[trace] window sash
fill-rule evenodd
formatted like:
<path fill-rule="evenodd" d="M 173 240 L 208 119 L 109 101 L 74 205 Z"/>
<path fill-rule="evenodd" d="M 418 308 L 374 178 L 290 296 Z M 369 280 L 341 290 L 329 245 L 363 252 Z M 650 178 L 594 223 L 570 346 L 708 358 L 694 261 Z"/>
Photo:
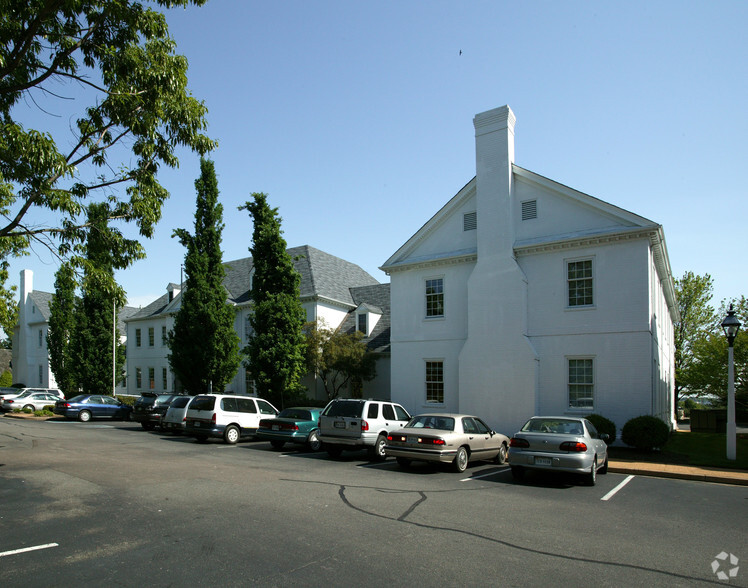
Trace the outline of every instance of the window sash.
<path fill-rule="evenodd" d="M 584 306 L 589 306 L 593 304 L 593 287 L 592 260 L 581 260 L 567 263 L 568 301 L 569 307 Z"/>
<path fill-rule="evenodd" d="M 444 316 L 444 293 L 443 278 L 427 279 L 426 282 L 426 317 L 440 317 Z"/>
<path fill-rule="evenodd" d="M 568 404 L 570 409 L 592 409 L 594 406 L 594 364 L 592 359 L 587 358 L 583 359 L 568 359 Z"/>
<path fill-rule="evenodd" d="M 442 404 L 444 401 L 443 361 L 426 361 L 426 402 Z"/>

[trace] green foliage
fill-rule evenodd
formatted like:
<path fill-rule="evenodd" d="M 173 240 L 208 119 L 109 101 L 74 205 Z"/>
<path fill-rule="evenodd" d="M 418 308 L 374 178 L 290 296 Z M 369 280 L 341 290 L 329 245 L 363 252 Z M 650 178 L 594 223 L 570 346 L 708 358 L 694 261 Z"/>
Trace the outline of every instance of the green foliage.
<path fill-rule="evenodd" d="M 0 23 L 0 218 L 5 219 L 0 225 L 0 327 L 12 326 L 6 262 L 11 257 L 26 254 L 34 244 L 45 246 L 77 267 L 84 262 L 81 248 L 92 226 L 85 221 L 90 203 L 98 201 L 106 218 L 134 224 L 142 237 L 152 236 L 168 193 L 156 177 L 160 166 L 178 167 L 177 147 L 186 147 L 203 155 L 215 146 L 206 135 L 206 106 L 192 97 L 187 87 L 187 60 L 176 53 L 163 13 L 134 0 L 58 0 L 54 2 L 3 0 Z M 139 239 L 125 239 L 118 232 L 110 242 L 112 257 L 125 267 L 145 254 Z M 103 280 L 112 294 L 117 289 L 110 275 L 93 266 L 87 269 L 88 280 Z M 24 107 L 37 108 L 34 129 L 15 120 Z M 163 8 L 204 4 L 206 0 L 154 0 Z M 58 133 L 48 117 L 61 117 L 72 120 Z"/>
<path fill-rule="evenodd" d="M 623 427 L 621 438 L 623 442 L 638 449 L 645 450 L 661 449 L 667 443 L 670 432 L 669 427 L 663 421 L 656 417 L 649 415 L 643 415 L 629 420 Z"/>
<path fill-rule="evenodd" d="M 254 223 L 253 240 L 251 250 L 254 268 L 251 293 L 254 308 L 249 320 L 253 331 L 244 352 L 248 355 L 247 368 L 254 381 L 258 394 L 281 408 L 302 396 L 300 379 L 303 374 L 305 362 L 304 352 L 305 342 L 302 330 L 307 315 L 301 305 L 299 288 L 300 277 L 286 248 L 286 243 L 282 236 L 281 221 L 276 209 L 269 206 L 264 193 L 252 193 L 253 200 L 239 209 L 249 211 Z"/>
<path fill-rule="evenodd" d="M 73 357 L 73 349 L 71 343 L 75 329 L 76 309 L 74 269 L 68 264 L 62 264 L 56 273 L 55 288 L 52 299 L 50 303 L 49 326 L 47 337 L 50 367 L 60 390 L 68 397 L 77 390 L 77 365 Z"/>
<path fill-rule="evenodd" d="M 693 342 L 692 349 L 694 360 L 688 370 L 689 387 L 693 389 L 695 395 L 715 397 L 713 404 L 722 408 L 726 403 L 728 376 L 728 343 L 720 324 L 727 313 L 727 302 L 723 301 L 715 319 L 712 331 Z M 748 300 L 743 296 L 733 303 L 736 314 L 743 326 L 734 341 L 733 354 L 735 370 L 735 400 L 737 410 L 748 410 L 748 331 L 744 328 L 748 323 Z"/>
<path fill-rule="evenodd" d="M 223 225 L 222 217 L 223 207 L 218 201 L 219 194 L 213 161 L 202 159 L 201 164 L 201 176 L 195 183 L 197 194 L 194 237 L 182 228 L 173 232 L 187 249 L 185 260 L 186 284 L 181 297 L 181 306 L 175 318 L 174 328 L 167 340 L 170 350 L 168 358 L 173 372 L 191 394 L 221 393 L 236 374 L 241 361 L 238 337 L 234 328 L 235 310 L 226 302 L 226 290 L 223 285 L 225 270 L 222 264 L 221 246 Z"/>
<path fill-rule="evenodd" d="M 606 434 L 610 437 L 606 441 L 607 446 L 614 443 L 616 439 L 617 428 L 614 422 L 607 418 L 597 414 L 591 414 L 586 417 L 595 427 L 600 434 Z"/>
<path fill-rule="evenodd" d="M 316 375 L 322 383 L 329 399 L 337 398 L 341 390 L 356 382 L 369 381 L 376 376 L 376 360 L 373 354 L 369 353 L 361 332 L 345 333 L 328 328 L 323 323 L 313 322 L 305 324 L 306 346 L 306 365 L 308 370 Z"/>
<path fill-rule="evenodd" d="M 712 297 L 713 281 L 709 273 L 701 277 L 689 271 L 684 273 L 683 277 L 675 280 L 676 293 L 680 318 L 674 325 L 675 361 L 675 398 L 676 404 L 684 394 L 697 392 L 698 388 L 692 377 L 691 369 L 696 361 L 694 346 L 698 345 L 699 341 L 708 335 L 714 326 L 716 317 L 714 309 L 709 303 Z"/>
<path fill-rule="evenodd" d="M 124 291 L 114 282 L 113 268 L 121 268 L 121 262 L 111 248 L 112 232 L 107 229 L 108 218 L 105 205 L 93 204 L 88 207 L 90 231 L 87 235 L 85 269 L 80 299 L 76 301 L 74 323 L 70 346 L 71 359 L 75 367 L 75 382 L 82 393 L 103 393 L 113 388 L 113 368 L 117 375 L 121 374 L 125 358 L 124 346 L 117 342 L 115 355 L 116 365 L 112 365 L 112 358 L 114 338 L 114 312 L 124 306 Z M 117 289 L 112 293 L 111 284 Z"/>
<path fill-rule="evenodd" d="M 12 374 L 10 370 L 5 370 L 0 376 L 0 387 L 11 387 L 12 383 Z"/>

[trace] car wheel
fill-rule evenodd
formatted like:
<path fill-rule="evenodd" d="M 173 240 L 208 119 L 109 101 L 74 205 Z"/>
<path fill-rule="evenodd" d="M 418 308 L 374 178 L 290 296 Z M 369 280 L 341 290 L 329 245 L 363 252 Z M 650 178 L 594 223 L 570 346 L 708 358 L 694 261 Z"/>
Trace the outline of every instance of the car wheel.
<path fill-rule="evenodd" d="M 83 410 L 79 412 L 78 419 L 81 422 L 87 422 L 91 420 L 91 414 L 88 410 Z"/>
<path fill-rule="evenodd" d="M 524 468 L 523 468 L 519 466 L 513 466 L 515 467 L 511 467 L 511 469 L 512 477 L 516 480 L 522 480 L 524 477 L 525 472 Z"/>
<path fill-rule="evenodd" d="M 595 457 L 592 464 L 590 473 L 584 475 L 585 480 L 586 484 L 590 486 L 594 486 L 596 482 L 597 472 L 597 458 Z"/>
<path fill-rule="evenodd" d="M 329 456 L 333 458 L 339 458 L 342 453 L 342 448 L 338 446 L 332 445 L 327 445 L 326 450 Z"/>
<path fill-rule="evenodd" d="M 239 439 L 240 434 L 239 429 L 235 426 L 231 425 L 226 428 L 224 434 L 224 439 L 225 443 L 230 444 L 236 444 Z"/>
<path fill-rule="evenodd" d="M 605 475 L 603 474 L 607 474 L 608 470 L 608 458 L 606 454 L 606 458 L 604 463 L 602 467 L 600 468 L 599 473 Z"/>
<path fill-rule="evenodd" d="M 464 446 L 459 448 L 453 462 L 453 466 L 454 470 L 458 473 L 463 473 L 467 468 L 469 458 L 467 450 Z"/>
<path fill-rule="evenodd" d="M 314 429 L 309 435 L 307 442 L 308 449 L 313 452 L 319 451 L 322 447 L 322 443 L 318 435 L 318 431 Z"/>
<path fill-rule="evenodd" d="M 506 445 L 502 442 L 498 453 L 494 460 L 495 463 L 502 465 L 506 463 L 507 453 L 507 449 Z"/>
<path fill-rule="evenodd" d="M 32 412 L 36 410 L 35 406 L 30 404 L 29 404 L 25 406 L 24 405 L 23 410 L 31 410 Z"/>
<path fill-rule="evenodd" d="M 408 459 L 403 457 L 397 457 L 396 459 L 399 466 L 403 468 L 408 469 L 409 468 L 411 464 L 411 460 Z"/>
<path fill-rule="evenodd" d="M 380 434 L 377 438 L 376 442 L 371 453 L 371 457 L 373 461 L 385 461 L 386 457 L 384 450 L 386 443 L 386 436 Z"/>
<path fill-rule="evenodd" d="M 203 434 L 198 434 L 196 435 L 195 436 L 196 442 L 200 443 L 204 443 L 207 442 L 208 438 L 208 436 Z"/>
<path fill-rule="evenodd" d="M 270 442 L 272 447 L 276 449 L 282 449 L 285 444 L 285 442 L 276 440 L 271 440 Z"/>

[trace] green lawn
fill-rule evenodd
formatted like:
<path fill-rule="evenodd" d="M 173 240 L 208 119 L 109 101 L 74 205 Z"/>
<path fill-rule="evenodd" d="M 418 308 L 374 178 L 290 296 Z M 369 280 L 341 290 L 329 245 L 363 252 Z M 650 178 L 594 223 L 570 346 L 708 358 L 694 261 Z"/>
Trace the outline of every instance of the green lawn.
<path fill-rule="evenodd" d="M 736 460 L 727 460 L 726 455 L 726 435 L 714 433 L 700 433 L 684 431 L 676 431 L 671 436 L 663 450 L 663 454 L 681 458 L 686 457 L 689 465 L 744 469 L 748 471 L 748 435 L 738 435 L 736 443 Z"/>

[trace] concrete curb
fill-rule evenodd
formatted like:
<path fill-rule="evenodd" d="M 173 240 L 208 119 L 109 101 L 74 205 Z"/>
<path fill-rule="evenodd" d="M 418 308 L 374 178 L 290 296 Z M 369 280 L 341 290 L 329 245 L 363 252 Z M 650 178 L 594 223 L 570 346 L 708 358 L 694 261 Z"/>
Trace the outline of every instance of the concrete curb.
<path fill-rule="evenodd" d="M 637 462 L 615 462 L 611 461 L 608 468 L 609 472 L 633 475 L 680 479 L 707 482 L 748 486 L 748 471 L 708 468 Z"/>

